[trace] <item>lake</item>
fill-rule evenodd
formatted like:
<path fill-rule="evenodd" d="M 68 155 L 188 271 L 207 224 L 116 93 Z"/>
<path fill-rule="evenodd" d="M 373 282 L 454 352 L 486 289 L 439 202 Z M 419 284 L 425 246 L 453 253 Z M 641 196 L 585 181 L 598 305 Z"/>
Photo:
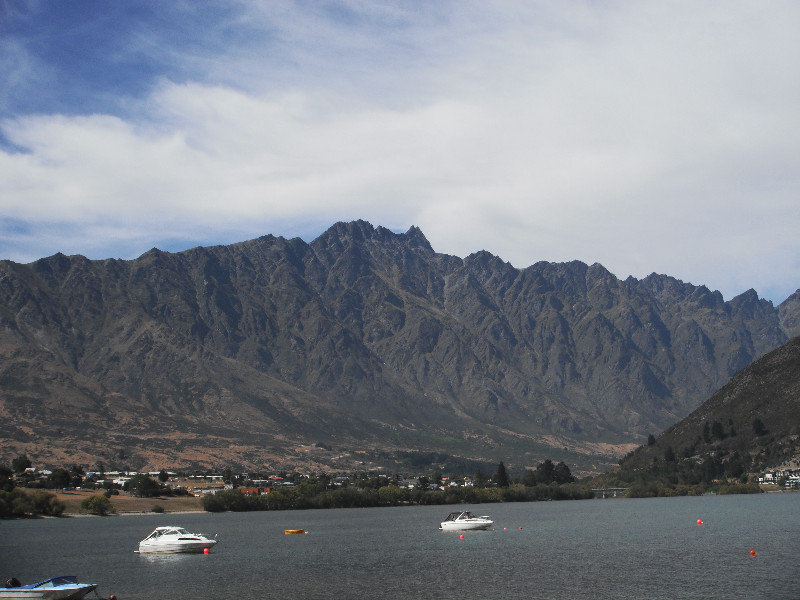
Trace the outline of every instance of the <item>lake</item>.
<path fill-rule="evenodd" d="M 621 599 L 800 598 L 800 492 L 753 495 L 642 499 L 619 499 L 474 505 L 466 507 L 476 513 L 491 515 L 496 524 L 485 532 L 442 533 L 437 525 L 455 506 L 436 506 L 243 513 L 152 515 L 0 521 L 0 578 L 15 576 L 25 584 L 55 575 L 76 574 L 80 581 L 97 582 L 101 598 L 113 593 L 121 600 L 213 598 L 261 599 L 446 598 Z M 141 555 L 134 553 L 139 541 L 159 525 L 173 524 L 218 537 L 219 542 L 209 555 Z M 308 535 L 284 535 L 283 530 L 305 528 Z"/>

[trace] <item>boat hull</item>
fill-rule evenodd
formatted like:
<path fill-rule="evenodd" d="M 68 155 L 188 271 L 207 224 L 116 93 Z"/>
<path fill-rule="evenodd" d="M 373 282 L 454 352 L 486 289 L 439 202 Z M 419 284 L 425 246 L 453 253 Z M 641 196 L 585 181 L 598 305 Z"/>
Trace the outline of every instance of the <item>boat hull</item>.
<path fill-rule="evenodd" d="M 140 543 L 138 551 L 140 554 L 149 553 L 163 553 L 167 554 L 178 553 L 203 553 L 207 548 L 209 549 L 217 543 L 216 540 L 198 540 L 196 541 L 185 541 L 151 544 Z"/>
<path fill-rule="evenodd" d="M 493 521 L 488 521 L 483 520 L 472 522 L 468 521 L 454 522 L 442 522 L 440 528 L 443 531 L 457 531 L 480 530 L 487 530 L 493 523 Z"/>
<path fill-rule="evenodd" d="M 86 584 L 79 583 L 75 584 L 68 584 L 50 587 L 44 587 L 28 588 L 24 587 L 12 588 L 0 588 L 0 599 L 5 600 L 78 600 L 85 597 L 87 594 L 96 589 L 97 584 Z"/>

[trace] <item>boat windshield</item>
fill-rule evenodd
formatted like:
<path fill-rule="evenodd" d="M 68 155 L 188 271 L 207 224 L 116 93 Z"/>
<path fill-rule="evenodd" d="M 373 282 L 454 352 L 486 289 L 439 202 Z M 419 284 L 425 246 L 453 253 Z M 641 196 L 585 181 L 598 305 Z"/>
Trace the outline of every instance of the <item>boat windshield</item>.
<path fill-rule="evenodd" d="M 31 589 L 43 587 L 54 587 L 62 585 L 77 584 L 77 576 L 63 575 L 55 577 L 36 583 L 23 586 L 19 586 L 23 589 Z"/>
<path fill-rule="evenodd" d="M 451 512 L 445 520 L 445 522 L 450 521 L 460 520 L 467 519 L 472 519 L 477 518 L 475 515 L 467 511 L 461 512 Z"/>
<path fill-rule="evenodd" d="M 185 529 L 181 527 L 159 527 L 150 534 L 146 539 L 155 539 L 161 536 L 166 535 L 189 535 L 189 532 Z"/>

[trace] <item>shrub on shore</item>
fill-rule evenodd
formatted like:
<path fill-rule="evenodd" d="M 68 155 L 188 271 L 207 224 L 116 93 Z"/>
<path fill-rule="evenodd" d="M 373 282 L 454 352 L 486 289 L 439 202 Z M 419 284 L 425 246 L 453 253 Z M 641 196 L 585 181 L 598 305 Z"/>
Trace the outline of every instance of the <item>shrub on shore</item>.
<path fill-rule="evenodd" d="M 116 510 L 108 497 L 102 494 L 96 494 L 84 499 L 81 503 L 80 508 L 81 513 L 104 516 L 115 513 Z"/>
<path fill-rule="evenodd" d="M 61 516 L 65 508 L 64 504 L 57 499 L 55 494 L 38 490 L 27 492 L 19 488 L 14 488 L 9 491 L 0 490 L 0 518 L 16 518 L 39 515 L 50 516 Z"/>
<path fill-rule="evenodd" d="M 733 484 L 707 485 L 703 484 L 691 485 L 664 485 L 655 481 L 637 483 L 628 488 L 626 496 L 632 498 L 687 496 L 700 496 L 707 493 L 714 493 L 722 495 L 731 494 L 745 494 L 762 493 L 760 487 L 756 484 Z"/>

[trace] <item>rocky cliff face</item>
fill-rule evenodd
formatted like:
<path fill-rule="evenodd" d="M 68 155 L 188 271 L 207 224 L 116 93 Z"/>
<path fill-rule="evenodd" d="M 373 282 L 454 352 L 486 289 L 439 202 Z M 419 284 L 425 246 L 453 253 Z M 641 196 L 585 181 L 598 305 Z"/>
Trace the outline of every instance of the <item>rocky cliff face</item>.
<path fill-rule="evenodd" d="M 378 456 L 396 450 L 438 451 L 467 458 L 505 459 L 521 466 L 545 457 L 565 458 L 590 470 L 688 414 L 740 369 L 785 341 L 798 326 L 799 294 L 775 308 L 751 290 L 725 303 L 720 294 L 661 275 L 621 281 L 600 265 L 539 263 L 521 270 L 484 251 L 463 259 L 436 253 L 417 227 L 399 235 L 361 221 L 336 224 L 312 243 L 268 236 L 229 246 L 198 248 L 175 254 L 152 250 L 133 261 L 95 261 L 58 255 L 27 265 L 0 262 L 0 435 L 5 460 L 23 450 L 52 461 L 67 456 L 88 464 L 98 458 L 161 466 L 229 464 L 256 468 L 297 464 L 335 466 L 358 460 L 357 449 Z"/>
<path fill-rule="evenodd" d="M 798 290 L 778 306 L 779 317 L 783 330 L 789 338 L 800 336 L 800 290 Z"/>

